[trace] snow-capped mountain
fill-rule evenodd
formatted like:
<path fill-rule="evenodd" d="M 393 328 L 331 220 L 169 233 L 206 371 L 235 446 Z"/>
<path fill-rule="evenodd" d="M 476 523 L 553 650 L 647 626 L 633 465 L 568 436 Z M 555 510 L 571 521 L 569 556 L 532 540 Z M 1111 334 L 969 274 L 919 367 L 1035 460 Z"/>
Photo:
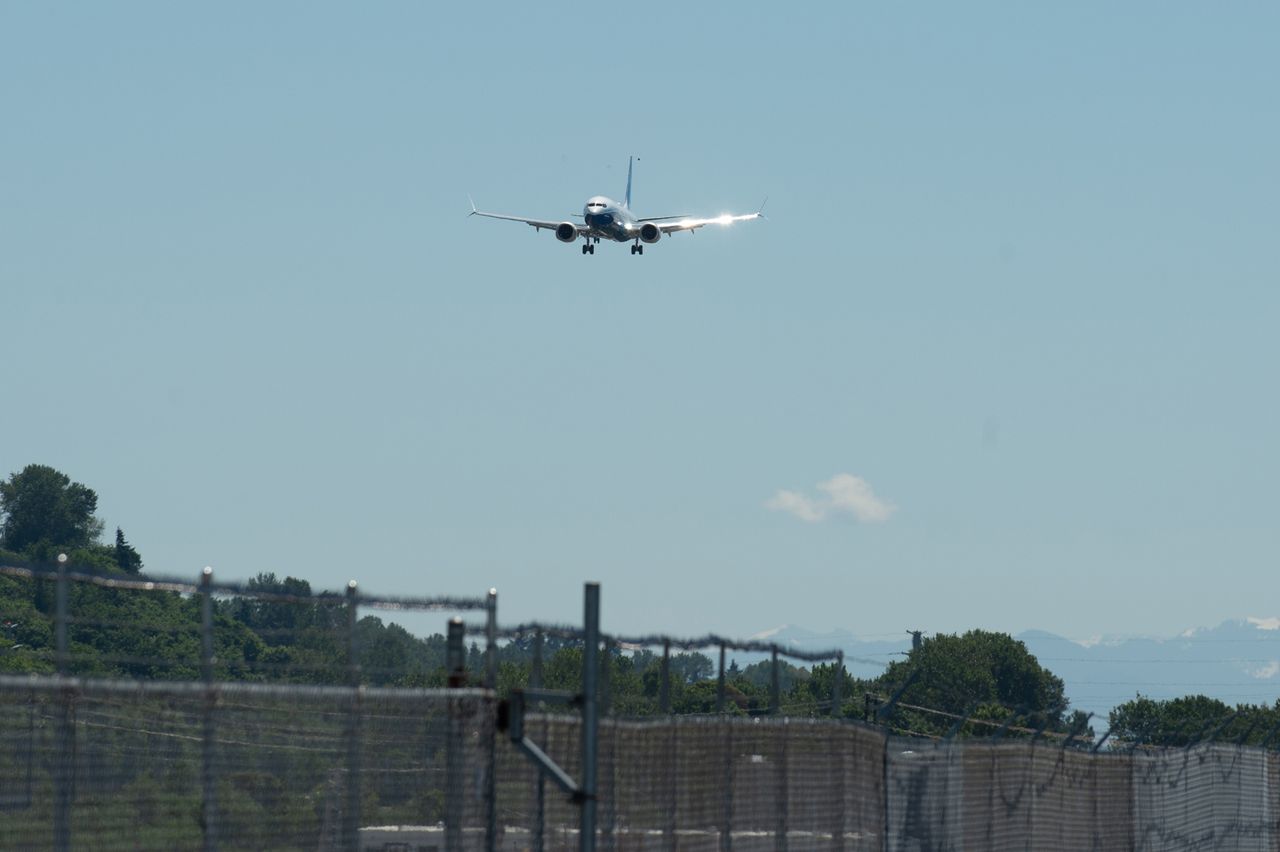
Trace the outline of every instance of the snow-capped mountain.
<path fill-rule="evenodd" d="M 1104 715 L 1113 707 L 1140 694 L 1158 700 L 1193 694 L 1204 694 L 1231 704 L 1275 704 L 1280 692 L 1280 620 L 1249 618 L 1223 622 L 1216 627 L 1191 629 L 1168 639 L 1140 637 L 1108 638 L 1082 643 L 1040 631 L 1029 631 L 1018 636 L 1045 667 L 1064 679 L 1066 692 L 1074 707 Z"/>

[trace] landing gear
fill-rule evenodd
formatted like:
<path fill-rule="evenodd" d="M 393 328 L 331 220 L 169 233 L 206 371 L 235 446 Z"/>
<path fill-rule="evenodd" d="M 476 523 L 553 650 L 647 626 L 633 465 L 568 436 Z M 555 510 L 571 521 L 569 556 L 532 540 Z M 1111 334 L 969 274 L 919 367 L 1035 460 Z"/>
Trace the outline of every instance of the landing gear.
<path fill-rule="evenodd" d="M 581 248 L 583 256 L 584 255 L 590 254 L 594 255 L 594 247 L 595 247 L 592 243 L 588 242 L 583 244 Z"/>
<path fill-rule="evenodd" d="M 644 250 L 644 246 L 637 241 L 631 248 L 631 252 L 633 255 L 638 254 L 642 255 Z"/>

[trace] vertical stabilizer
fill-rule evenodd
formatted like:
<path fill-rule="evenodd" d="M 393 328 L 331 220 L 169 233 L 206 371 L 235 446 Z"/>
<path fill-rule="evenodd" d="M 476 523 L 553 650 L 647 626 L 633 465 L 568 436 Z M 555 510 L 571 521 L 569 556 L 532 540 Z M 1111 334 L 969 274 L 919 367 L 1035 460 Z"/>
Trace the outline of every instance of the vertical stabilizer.
<path fill-rule="evenodd" d="M 629 158 L 628 176 L 624 200 L 624 206 L 630 209 L 632 182 L 632 173 L 634 160 L 634 156 Z"/>

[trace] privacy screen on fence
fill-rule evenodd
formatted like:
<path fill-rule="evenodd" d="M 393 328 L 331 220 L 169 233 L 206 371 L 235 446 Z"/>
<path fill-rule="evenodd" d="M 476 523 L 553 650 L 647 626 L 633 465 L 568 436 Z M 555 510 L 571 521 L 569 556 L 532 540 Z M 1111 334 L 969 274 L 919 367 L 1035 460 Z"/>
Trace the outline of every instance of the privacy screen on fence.
<path fill-rule="evenodd" d="M 531 763 L 496 729 L 496 702 L 482 690 L 418 690 L 230 684 L 135 684 L 8 676 L 0 679 L 0 844 L 6 848 L 52 848 L 59 831 L 74 849 L 485 849 L 567 849 L 577 849 L 578 809 L 557 786 L 540 781 Z M 862 724 L 811 719 L 682 717 L 645 721 L 601 720 L 599 752 L 598 848 L 624 850 L 1190 850 L 1195 849 L 1280 850 L 1276 802 L 1280 764 L 1272 751 L 1218 744 L 1183 749 L 1089 752 L 1033 740 L 936 742 L 888 736 Z M 526 732 L 571 776 L 580 774 L 580 723 L 574 715 L 527 716 Z"/>
<path fill-rule="evenodd" d="M 352 849 L 360 826 L 389 824 L 438 825 L 451 804 L 457 805 L 467 834 L 483 833 L 486 823 L 484 775 L 493 734 L 493 701 L 480 691 L 402 690 L 220 684 L 212 704 L 203 684 L 76 683 L 72 688 L 7 677 L 0 684 L 0 848 L 54 849 L 56 831 L 70 831 L 70 848 L 121 849 L 201 849 L 207 827 L 220 849 Z M 69 781 L 69 825 L 58 825 L 59 772 Z M 206 787 L 205 723 L 212 722 L 211 787 Z"/>

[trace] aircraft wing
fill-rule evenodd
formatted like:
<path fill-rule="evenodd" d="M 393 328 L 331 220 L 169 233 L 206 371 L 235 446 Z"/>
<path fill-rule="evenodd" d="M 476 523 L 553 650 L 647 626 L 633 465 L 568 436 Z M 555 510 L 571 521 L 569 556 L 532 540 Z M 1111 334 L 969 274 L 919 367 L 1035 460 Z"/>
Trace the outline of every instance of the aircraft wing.
<path fill-rule="evenodd" d="M 547 220 L 537 219 L 501 214 L 480 211 L 475 208 L 473 201 L 471 215 L 478 215 L 485 217 L 511 221 L 521 222 L 531 226 L 538 230 L 544 229 L 555 230 L 566 220 Z M 586 232 L 589 228 L 583 223 L 570 223 L 574 224 L 579 234 Z"/>
<path fill-rule="evenodd" d="M 684 231 L 691 231 L 709 225 L 728 225 L 736 222 L 763 218 L 761 211 L 756 213 L 735 215 L 727 214 L 715 217 L 701 218 L 683 218 L 667 222 L 653 222 L 665 235 Z"/>

